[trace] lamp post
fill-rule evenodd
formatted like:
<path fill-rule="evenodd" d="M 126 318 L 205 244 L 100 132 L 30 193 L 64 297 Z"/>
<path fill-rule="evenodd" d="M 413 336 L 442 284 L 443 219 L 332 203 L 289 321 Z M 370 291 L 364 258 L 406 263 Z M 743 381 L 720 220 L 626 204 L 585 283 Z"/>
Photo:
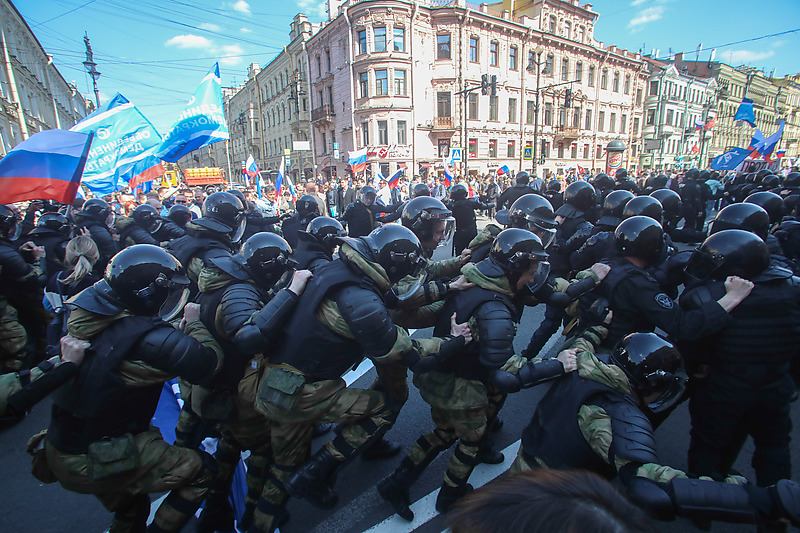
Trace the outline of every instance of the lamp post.
<path fill-rule="evenodd" d="M 538 130 L 539 106 L 540 76 L 542 70 L 541 65 L 541 56 L 544 50 L 544 48 L 540 45 L 535 48 L 534 52 L 536 56 L 535 60 L 532 56 L 529 60 L 529 64 L 525 69 L 530 72 L 536 71 L 536 91 L 534 109 L 534 135 L 532 155 L 533 156 L 532 165 L 532 174 L 536 176 L 537 158 Z"/>
<path fill-rule="evenodd" d="M 84 40 L 86 51 L 86 59 L 83 64 L 93 81 L 93 87 L 97 108 L 99 108 L 99 92 L 97 84 L 97 81 L 101 74 L 96 69 L 97 64 L 93 60 L 93 53 L 88 36 L 88 33 L 85 33 Z"/>

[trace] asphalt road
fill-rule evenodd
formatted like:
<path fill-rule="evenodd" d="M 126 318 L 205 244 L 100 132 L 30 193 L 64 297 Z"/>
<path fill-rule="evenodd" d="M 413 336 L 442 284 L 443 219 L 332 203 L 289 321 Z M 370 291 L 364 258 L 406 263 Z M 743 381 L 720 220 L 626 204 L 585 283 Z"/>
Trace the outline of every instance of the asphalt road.
<path fill-rule="evenodd" d="M 22 422 L 0 433 L 0 471 L 3 475 L 0 503 L 0 532 L 75 532 L 102 533 L 108 526 L 112 517 L 94 497 L 65 491 L 58 484 L 42 485 L 30 475 L 30 458 L 25 452 L 25 444 L 30 436 L 47 427 L 51 401 L 45 400 Z M 288 507 L 293 517 L 283 529 L 283 533 L 384 532 L 399 533 L 407 531 L 440 532 L 447 528 L 446 520 L 433 511 L 435 492 L 440 486 L 450 451 L 441 455 L 426 471 L 411 490 L 417 520 L 410 524 L 393 515 L 390 507 L 379 498 L 374 485 L 393 470 L 403 456 L 368 463 L 358 459 L 341 470 L 336 487 L 341 499 L 338 507 L 331 511 L 321 511 L 301 501 L 292 501 Z M 538 401 L 546 390 L 546 385 L 512 394 L 500 414 L 505 426 L 495 435 L 496 449 L 507 449 L 505 465 L 490 466 L 481 465 L 472 476 L 472 483 L 482 484 L 502 474 L 514 456 L 522 428 L 527 424 Z M 689 423 L 687 410 L 684 404 L 677 409 L 656 433 L 662 463 L 678 468 L 686 468 Z M 419 435 L 433 428 L 428 407 L 410 383 L 410 397 L 396 424 L 387 436 L 408 450 Z M 525 309 L 515 343 L 519 351 L 524 347 L 543 316 L 543 307 Z M 749 463 L 753 446 L 749 441 L 735 466 L 748 478 L 755 479 Z M 658 523 L 659 530 L 666 532 L 696 531 L 693 525 L 684 519 L 669 523 Z M 755 526 L 716 523 L 712 530 L 716 532 L 755 531 Z M 358 387 L 367 387 L 374 378 L 374 370 L 369 370 L 353 384 Z M 555 335 L 547 349 L 554 354 L 562 337 Z M 792 451 L 796 458 L 799 437 L 794 429 Z M 429 330 L 420 330 L 415 335 L 429 335 Z M 793 407 L 793 415 L 798 416 L 798 402 Z M 792 477 L 800 480 L 796 467 Z M 320 445 L 327 437 L 321 437 L 315 444 Z M 194 530 L 191 523 L 184 531 Z"/>

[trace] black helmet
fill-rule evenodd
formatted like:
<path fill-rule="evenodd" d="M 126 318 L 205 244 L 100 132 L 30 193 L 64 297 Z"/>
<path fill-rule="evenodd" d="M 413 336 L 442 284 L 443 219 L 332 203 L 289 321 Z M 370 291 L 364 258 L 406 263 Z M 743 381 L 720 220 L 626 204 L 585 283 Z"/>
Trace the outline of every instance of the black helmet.
<path fill-rule="evenodd" d="M 361 239 L 368 247 L 374 260 L 383 267 L 390 280 L 393 284 L 406 276 L 416 276 L 423 272 L 426 263 L 420 242 L 411 230 L 400 225 L 394 224 L 388 224 L 374 230 L 367 236 Z"/>
<path fill-rule="evenodd" d="M 184 205 L 176 204 L 169 209 L 168 218 L 174 223 L 180 227 L 185 228 L 187 223 L 192 219 L 192 213 L 190 209 Z"/>
<path fill-rule="evenodd" d="M 757 181 L 756 172 L 749 172 L 745 177 L 745 182 L 748 183 L 754 183 Z"/>
<path fill-rule="evenodd" d="M 515 176 L 515 180 L 516 184 L 524 185 L 528 184 L 530 179 L 529 176 L 528 172 L 524 171 L 519 171 Z"/>
<path fill-rule="evenodd" d="M 233 195 L 241 201 L 243 206 L 246 208 L 247 206 L 247 201 L 242 191 L 238 189 L 234 188 L 225 191 Z"/>
<path fill-rule="evenodd" d="M 312 236 L 331 253 L 338 244 L 336 239 L 347 235 L 340 222 L 333 218 L 325 216 L 320 216 L 313 219 L 308 225 L 305 232 Z"/>
<path fill-rule="evenodd" d="M 763 179 L 767 176 L 772 174 L 772 171 L 766 168 L 764 168 L 757 171 L 755 179 L 756 183 L 762 183 Z"/>
<path fill-rule="evenodd" d="M 131 218 L 139 225 L 147 231 L 152 233 L 158 229 L 162 222 L 156 208 L 148 204 L 144 204 L 136 207 L 131 214 Z"/>
<path fill-rule="evenodd" d="M 547 191 L 552 192 L 559 192 L 561 191 L 561 187 L 562 185 L 560 181 L 556 179 L 551 179 L 547 184 Z"/>
<path fill-rule="evenodd" d="M 241 250 L 233 259 L 243 266 L 253 280 L 263 287 L 272 287 L 286 272 L 296 268 L 297 263 L 292 257 L 292 250 L 290 246 L 283 238 L 272 232 L 259 232 L 250 237 L 243 245 Z"/>
<path fill-rule="evenodd" d="M 693 168 L 693 169 L 688 170 L 685 174 L 685 178 L 688 179 L 692 180 L 696 180 L 698 179 L 700 174 L 698 170 Z"/>
<path fill-rule="evenodd" d="M 647 398 L 658 392 L 658 397 L 648 403 L 647 408 L 653 413 L 667 412 L 679 402 L 685 392 L 687 378 L 680 354 L 674 346 L 654 333 L 632 333 L 621 339 L 610 355 L 610 361 L 621 369 L 626 375 L 631 386 L 640 398 Z"/>
<path fill-rule="evenodd" d="M 464 184 L 460 183 L 452 186 L 449 195 L 451 200 L 457 200 L 466 199 L 468 196 L 468 189 Z"/>
<path fill-rule="evenodd" d="M 661 204 L 655 197 L 647 196 L 639 196 L 630 200 L 625 206 L 623 210 L 623 220 L 635 216 L 647 216 L 661 223 L 663 215 L 663 208 Z"/>
<path fill-rule="evenodd" d="M 135 314 L 150 316 L 160 315 L 165 320 L 171 320 L 182 310 L 189 295 L 189 279 L 185 277 L 180 262 L 163 249 L 155 245 L 139 244 L 125 249 L 115 255 L 106 268 L 104 278 L 96 286 L 101 294 L 105 292 L 110 299 L 118 301 L 121 305 Z M 105 290 L 104 283 L 110 291 Z"/>
<path fill-rule="evenodd" d="M 615 180 L 617 181 L 621 181 L 627 178 L 627 170 L 625 169 L 621 168 L 616 170 L 615 175 Z"/>
<path fill-rule="evenodd" d="M 652 192 L 650 195 L 661 203 L 663 210 L 666 219 L 671 220 L 679 219 L 681 214 L 682 206 L 682 201 L 680 195 L 674 191 L 669 189 L 659 189 Z"/>
<path fill-rule="evenodd" d="M 703 182 L 707 181 L 710 177 L 710 172 L 706 169 L 700 171 L 698 177 L 699 181 L 703 181 Z"/>
<path fill-rule="evenodd" d="M 662 226 L 652 218 L 644 216 L 634 216 L 623 221 L 615 230 L 615 246 L 621 256 L 638 258 L 653 263 L 664 250 L 664 234 Z"/>
<path fill-rule="evenodd" d="M 751 232 L 766 240 L 769 230 L 769 215 L 766 210 L 756 204 L 746 203 L 738 203 L 725 206 L 715 217 L 710 226 L 709 235 L 725 230 L 734 229 L 739 229 Z"/>
<path fill-rule="evenodd" d="M 774 174 L 770 174 L 765 176 L 761 183 L 761 187 L 766 190 L 774 189 L 780 186 L 780 177 Z"/>
<path fill-rule="evenodd" d="M 106 201 L 98 198 L 93 198 L 86 201 L 83 205 L 81 211 L 83 215 L 93 219 L 98 222 L 108 225 L 110 223 L 109 218 L 113 213 L 113 211 Z"/>
<path fill-rule="evenodd" d="M 14 233 L 18 223 L 19 217 L 15 211 L 10 207 L 6 205 L 0 204 L 0 230 L 4 236 L 8 236 Z"/>
<path fill-rule="evenodd" d="M 423 196 L 431 196 L 430 189 L 426 184 L 422 183 L 417 183 L 412 187 L 411 194 L 411 199 Z"/>
<path fill-rule="evenodd" d="M 195 220 L 195 224 L 213 231 L 230 235 L 232 242 L 238 242 L 245 230 L 246 218 L 242 202 L 235 196 L 227 192 L 215 192 L 206 198 L 202 208 L 202 217 Z"/>
<path fill-rule="evenodd" d="M 612 189 L 615 184 L 613 180 L 605 173 L 600 173 L 595 177 L 594 182 L 594 186 L 595 186 L 601 189 Z"/>
<path fill-rule="evenodd" d="M 800 172 L 790 172 L 786 177 L 783 182 L 783 186 L 787 188 L 800 188 Z"/>
<path fill-rule="evenodd" d="M 297 200 L 295 205 L 297 213 L 302 216 L 314 214 L 318 216 L 320 214 L 318 204 L 312 195 L 304 195 Z"/>
<path fill-rule="evenodd" d="M 367 185 L 363 187 L 359 190 L 358 196 L 358 200 L 363 204 L 368 205 L 372 205 L 377 197 L 377 191 L 372 187 Z M 369 202 L 366 201 L 369 200 Z"/>
<path fill-rule="evenodd" d="M 780 221 L 783 215 L 784 205 L 783 199 L 777 194 L 770 192 L 764 191 L 762 192 L 756 192 L 748 196 L 743 202 L 758 205 L 765 209 L 769 215 L 770 223 L 776 223 Z"/>
<path fill-rule="evenodd" d="M 669 178 L 664 174 L 659 174 L 654 178 L 653 183 L 654 187 L 659 188 L 657 189 L 662 189 L 666 187 L 669 181 Z"/>
<path fill-rule="evenodd" d="M 540 239 L 530 231 L 517 228 L 510 228 L 502 231 L 498 234 L 493 243 L 488 258 L 478 263 L 477 267 L 480 272 L 489 277 L 507 277 L 513 288 L 521 275 L 531 269 L 534 264 L 538 263 L 538 268 L 534 280 L 528 286 L 531 292 L 535 292 L 545 283 L 550 270 L 550 265 L 547 261 L 548 255 Z"/>
<path fill-rule="evenodd" d="M 406 204 L 403 210 L 401 220 L 403 226 L 413 231 L 420 241 L 424 243 L 430 241 L 434 238 L 434 223 L 438 221 L 444 221 L 446 222 L 444 239 L 437 243 L 442 246 L 448 239 L 454 228 L 454 222 L 452 218 L 451 213 L 440 200 L 427 196 L 422 196 L 411 200 Z"/>
<path fill-rule="evenodd" d="M 572 218 L 582 216 L 584 212 L 595 207 L 597 195 L 593 186 L 587 182 L 583 181 L 576 181 L 568 186 L 565 190 L 564 195 L 564 204 L 556 211 L 556 215 L 564 216 L 568 218 Z"/>
<path fill-rule="evenodd" d="M 509 227 L 529 230 L 539 237 L 544 247 L 547 248 L 554 240 L 557 226 L 552 206 L 548 200 L 537 194 L 526 194 L 517 199 L 511 206 L 508 217 L 509 221 Z"/>
<path fill-rule="evenodd" d="M 754 233 L 737 229 L 730 229 L 717 232 L 710 236 L 694 251 L 687 264 L 685 270 L 686 274 L 698 280 L 704 280 L 708 279 L 723 280 L 730 276 L 739 276 L 747 279 L 751 279 L 760 274 L 770 266 L 771 259 L 768 248 L 764 241 Z"/>
<path fill-rule="evenodd" d="M 65 236 L 69 236 L 71 232 L 71 226 L 66 216 L 59 213 L 49 212 L 41 215 L 37 221 L 36 228 L 30 233 L 37 233 L 39 230 L 55 232 Z"/>
<path fill-rule="evenodd" d="M 601 225 L 616 227 L 622 220 L 625 206 L 635 196 L 630 191 L 624 190 L 616 190 L 609 193 L 603 202 L 602 210 L 603 214 L 597 223 Z"/>

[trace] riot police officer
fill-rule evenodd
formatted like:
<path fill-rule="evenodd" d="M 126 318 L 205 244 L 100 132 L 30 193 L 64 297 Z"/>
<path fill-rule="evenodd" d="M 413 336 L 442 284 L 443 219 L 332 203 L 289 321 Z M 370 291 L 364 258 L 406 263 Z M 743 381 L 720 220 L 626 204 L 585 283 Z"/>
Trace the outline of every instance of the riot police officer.
<path fill-rule="evenodd" d="M 468 189 L 464 184 L 459 183 L 452 186 L 449 194 L 451 199 L 446 203 L 451 212 L 455 221 L 455 233 L 453 237 L 453 255 L 460 255 L 464 250 L 468 249 L 468 244 L 478 235 L 475 211 L 488 207 L 477 199 L 468 197 Z"/>
<path fill-rule="evenodd" d="M 109 228 L 113 226 L 114 216 L 113 211 L 106 201 L 98 198 L 92 198 L 84 203 L 81 211 L 73 213 L 73 217 L 77 231 L 87 229 L 98 247 L 100 258 L 95 266 L 95 273 L 101 276 L 110 259 L 119 251 L 117 244 L 113 239 Z"/>
<path fill-rule="evenodd" d="M 316 267 L 331 261 L 335 250 L 338 245 L 337 239 L 346 236 L 344 229 L 337 219 L 322 216 L 314 218 L 308 225 L 305 231 L 299 231 L 297 246 L 293 248 L 294 252 L 294 258 L 298 264 L 298 268 L 314 271 Z"/>
<path fill-rule="evenodd" d="M 214 460 L 204 452 L 168 445 L 151 423 L 165 379 L 178 374 L 195 383 L 201 383 L 211 378 L 221 363 L 223 355 L 205 344 L 214 341 L 198 318 L 198 306 L 186 305 L 182 333 L 167 323 L 183 309 L 188 295 L 188 282 L 178 262 L 163 249 L 149 245 L 136 245 L 122 251 L 113 258 L 104 278 L 72 299 L 68 330 L 76 338 L 90 341 L 93 353 L 82 365 L 77 378 L 61 388 L 55 396 L 51 420 L 45 442 L 47 465 L 65 489 L 86 494 L 93 494 L 115 515 L 111 529 L 144 531 L 151 504 L 147 493 L 171 491 L 158 510 L 148 531 L 179 531 L 194 513 L 204 498 L 216 470 Z M 188 336 L 192 334 L 205 339 L 203 344 Z"/>
<path fill-rule="evenodd" d="M 316 200 L 311 195 L 304 195 L 297 199 L 295 206 L 296 213 L 290 217 L 284 220 L 281 226 L 283 236 L 292 248 L 296 247 L 298 242 L 298 235 L 299 231 L 304 231 L 310 222 L 315 218 L 321 215 L 319 211 L 319 207 Z"/>
<path fill-rule="evenodd" d="M 64 269 L 64 262 L 66 246 L 72 231 L 71 225 L 65 216 L 56 212 L 48 212 L 41 215 L 36 222 L 36 227 L 28 234 L 31 241 L 37 246 L 44 248 L 45 252 L 46 275 L 49 279 L 58 272 Z"/>
<path fill-rule="evenodd" d="M 150 204 L 144 204 L 136 207 L 131 213 L 130 217 L 118 217 L 115 224 L 116 229 L 119 234 L 119 242 L 120 248 L 124 248 L 137 244 L 148 244 L 158 246 L 162 244 L 156 239 L 152 235 L 163 223 L 160 218 L 158 211 Z"/>
<path fill-rule="evenodd" d="M 181 229 L 185 231 L 187 225 L 192 219 L 192 212 L 186 205 L 176 204 L 169 209 L 167 217 L 172 222 Z"/>
<path fill-rule="evenodd" d="M 592 229 L 592 234 L 580 248 L 571 254 L 570 261 L 572 268 L 579 271 L 589 267 L 593 264 L 614 255 L 614 231 L 623 218 L 623 211 L 626 205 L 635 196 L 628 190 L 616 190 L 608 194 L 603 202 L 603 214 Z"/>
<path fill-rule="evenodd" d="M 536 192 L 529 184 L 530 179 L 529 174 L 525 171 L 519 171 L 515 177 L 515 185 L 512 186 L 505 189 L 496 200 L 496 207 L 497 211 L 510 208 L 511 205 L 519 198 L 527 194 L 531 194 Z"/>
<path fill-rule="evenodd" d="M 633 180 L 628 177 L 627 169 L 618 169 L 615 173 L 615 179 L 616 183 L 614 187 L 615 190 L 626 190 L 636 195 L 640 194 L 639 188 Z"/>
<path fill-rule="evenodd" d="M 376 216 L 380 213 L 389 213 L 393 209 L 384 207 L 376 203 L 377 193 L 373 187 L 369 186 L 364 186 L 359 190 L 356 202 L 347 206 L 340 218 L 346 224 L 349 237 L 360 237 L 368 235 L 376 226 Z"/>

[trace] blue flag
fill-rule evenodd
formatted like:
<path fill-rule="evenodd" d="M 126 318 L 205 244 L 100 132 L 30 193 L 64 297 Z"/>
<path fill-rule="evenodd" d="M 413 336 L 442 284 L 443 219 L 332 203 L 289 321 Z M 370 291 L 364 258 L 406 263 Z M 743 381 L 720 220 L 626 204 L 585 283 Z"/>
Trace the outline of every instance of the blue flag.
<path fill-rule="evenodd" d="M 168 132 L 164 137 L 164 141 L 158 149 L 156 155 L 165 161 L 174 162 L 194 150 L 213 143 L 229 139 L 229 133 L 227 124 L 225 120 L 222 99 L 221 82 L 218 63 L 215 64 L 204 78 L 189 101 L 186 107 Z"/>
<path fill-rule="evenodd" d="M 752 150 L 743 148 L 734 148 L 734 149 L 714 158 L 710 166 L 714 170 L 733 170 L 746 159 Z"/>
<path fill-rule="evenodd" d="M 107 105 L 99 109 L 72 127 L 71 131 L 86 133 L 94 132 L 95 136 L 83 174 L 82 183 L 98 196 L 112 193 L 127 185 L 127 175 L 138 162 L 152 155 L 157 146 L 161 143 L 161 137 L 155 128 L 141 113 L 138 109 L 118 92 Z"/>
<path fill-rule="evenodd" d="M 756 127 L 754 109 L 754 105 L 752 100 L 748 98 L 743 98 L 742 102 L 739 107 L 733 120 L 742 120 L 749 123 L 752 127 Z"/>

